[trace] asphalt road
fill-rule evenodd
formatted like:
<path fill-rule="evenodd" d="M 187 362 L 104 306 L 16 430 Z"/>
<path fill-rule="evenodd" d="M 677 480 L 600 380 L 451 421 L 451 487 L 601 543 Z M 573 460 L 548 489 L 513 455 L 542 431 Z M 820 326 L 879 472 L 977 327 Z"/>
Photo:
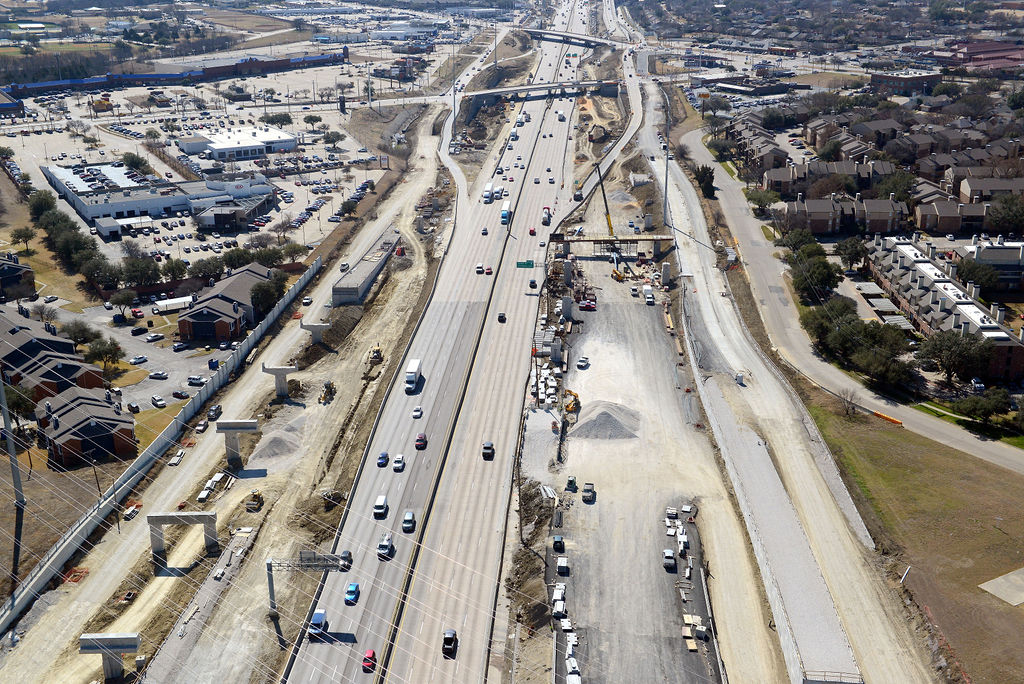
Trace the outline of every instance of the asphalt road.
<path fill-rule="evenodd" d="M 749 276 L 752 292 L 769 336 L 781 355 L 796 369 L 816 383 L 836 393 L 846 390 L 854 391 L 858 404 L 870 411 L 877 411 L 901 420 L 905 428 L 1024 475 L 1024 452 L 1007 444 L 982 438 L 955 425 L 928 415 L 875 393 L 820 357 L 813 349 L 807 336 L 799 324 L 798 313 L 781 278 L 786 266 L 774 256 L 777 250 L 761 231 L 762 222 L 755 219 L 742 193 L 743 182 L 735 181 L 718 166 L 701 142 L 702 131 L 698 130 L 685 135 L 682 140 L 696 163 L 716 165 L 715 182 L 723 213 L 739 244 L 739 253 Z"/>
<path fill-rule="evenodd" d="M 492 180 L 490 166 L 460 201 L 458 219 L 434 295 L 406 357 L 423 360 L 424 383 L 419 394 L 409 397 L 396 387 L 386 402 L 337 547 L 353 549 L 356 563 L 346 575 L 329 576 L 317 607 L 327 610 L 333 640 L 303 643 L 290 679 L 296 683 L 361 677 L 361 657 L 367 648 L 383 653 L 396 617 L 396 606 L 418 541 L 423 542 L 388 665 L 388 678 L 393 681 L 473 681 L 482 679 L 488 667 L 492 614 L 499 569 L 512 460 L 523 403 L 538 296 L 528 285 L 529 278 L 543 279 L 541 208 L 563 206 L 573 190 L 559 182 L 572 174 L 567 161 L 572 99 L 523 103 L 532 120 L 518 130 L 521 139 L 488 164 L 508 166 L 520 156 L 528 168 L 512 170 L 513 181 L 503 181 L 515 210 L 510 227 L 500 225 L 501 200 L 484 204 L 481 199 L 482 185 Z M 536 80 L 553 81 L 567 47 L 544 43 Z M 403 453 L 409 462 L 402 474 L 374 465 L 378 452 Z M 460 641 L 456 659 L 443 659 L 439 648 L 443 629 L 458 629 Z M 384 531 L 393 532 L 395 549 L 391 560 L 379 561 L 373 549 Z M 346 584 L 354 580 L 361 583 L 362 595 L 356 606 L 346 606 L 342 600 Z M 370 513 L 374 499 L 386 493 L 391 508 L 385 520 L 375 520 Z M 401 533 L 400 519 L 410 509 L 419 520 L 414 534 Z M 480 458 L 480 443 L 493 440 L 498 454 L 492 462 Z M 430 440 L 425 450 L 415 451 L 412 443 L 417 432 L 425 432 Z M 476 263 L 495 269 L 492 276 L 473 273 Z M 533 269 L 516 269 L 516 262 L 532 259 L 539 265 Z M 410 413 L 416 405 L 423 406 L 424 417 L 414 421 Z M 508 323 L 497 323 L 497 312 L 506 312 Z M 431 499 L 434 481 L 441 476 L 435 499 Z M 558 121 L 557 109 L 567 112 L 566 121 Z M 465 182 L 455 173 L 461 191 Z M 424 515 L 433 502 L 429 521 Z M 529 236 L 530 226 L 541 234 Z"/>

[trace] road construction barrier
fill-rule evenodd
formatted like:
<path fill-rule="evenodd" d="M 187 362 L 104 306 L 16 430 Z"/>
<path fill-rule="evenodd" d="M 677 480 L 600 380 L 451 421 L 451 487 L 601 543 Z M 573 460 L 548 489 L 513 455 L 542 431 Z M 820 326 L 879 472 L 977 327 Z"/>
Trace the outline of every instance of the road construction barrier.
<path fill-rule="evenodd" d="M 900 420 L 887 415 L 877 411 L 873 411 L 873 415 L 887 421 L 897 425 L 902 426 L 903 422 Z"/>

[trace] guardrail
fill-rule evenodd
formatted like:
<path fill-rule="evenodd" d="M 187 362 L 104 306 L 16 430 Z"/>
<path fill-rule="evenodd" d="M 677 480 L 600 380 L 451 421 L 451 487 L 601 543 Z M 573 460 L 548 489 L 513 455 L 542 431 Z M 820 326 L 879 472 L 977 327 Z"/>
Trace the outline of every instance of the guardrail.
<path fill-rule="evenodd" d="M 0 611 L 0 633 L 5 632 L 12 623 L 41 593 L 45 586 L 97 527 L 102 519 L 112 512 L 117 504 L 143 477 L 167 448 L 176 443 L 186 423 L 200 411 L 202 406 L 215 392 L 228 383 L 231 373 L 242 364 L 266 332 L 322 267 L 322 260 L 317 257 L 268 314 L 218 368 L 203 387 L 185 403 L 174 419 L 128 467 L 100 497 L 96 503 L 49 549 L 13 592 Z"/>

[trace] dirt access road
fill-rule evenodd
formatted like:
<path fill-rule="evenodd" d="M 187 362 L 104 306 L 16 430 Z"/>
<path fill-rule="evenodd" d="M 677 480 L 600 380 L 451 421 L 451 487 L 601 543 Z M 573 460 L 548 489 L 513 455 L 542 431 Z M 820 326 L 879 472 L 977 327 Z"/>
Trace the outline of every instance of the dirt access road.
<path fill-rule="evenodd" d="M 142 516 L 124 526 L 125 534 L 107 534 L 80 564 L 93 570 L 78 586 L 63 585 L 56 591 L 61 597 L 37 619 L 17 648 L 6 655 L 0 667 L 0 680 L 38 681 L 44 672 L 46 681 L 88 681 L 99 672 L 99 660 L 77 656 L 77 637 L 95 610 L 109 599 L 139 559 L 148 554 L 148 533 Z M 392 282 L 386 288 L 403 296 L 387 298 L 394 308 L 366 317 L 337 357 L 332 356 L 305 372 L 306 382 L 320 384 L 336 365 L 339 394 L 330 406 L 313 408 L 311 395 L 302 428 L 302 449 L 293 451 L 296 473 L 285 466 L 277 476 L 268 470 L 267 480 L 250 483 L 287 498 L 279 504 L 281 520 L 291 514 L 290 505 L 307 496 L 314 485 L 309 467 L 318 463 L 320 454 L 331 447 L 342 417 L 354 398 L 348 388 L 359 387 L 363 356 L 371 344 L 398 339 L 415 298 L 404 296 L 423 284 L 422 257 L 417 258 L 418 267 L 403 272 L 402 282 Z M 363 253 L 380 230 L 392 224 L 409 234 L 412 246 L 420 243 L 411 233 L 412 207 L 434 182 L 436 169 L 435 143 L 425 126 L 406 182 L 380 207 L 378 220 L 362 229 L 342 259 Z M 223 458 L 223 439 L 212 430 L 202 435 L 179 469 L 166 469 L 143 495 L 143 513 L 173 509 L 177 502 L 191 494 Z M 258 364 L 233 384 L 222 400 L 225 417 L 248 417 L 260 408 L 255 404 L 272 391 L 273 378 L 258 371 Z M 133 631 L 162 611 L 175 612 L 178 608 L 165 602 L 176 578 L 163 577 L 152 580 L 129 610 L 110 627 L 120 631 Z M 296 320 L 289 320 L 256 361 L 274 365 L 290 359 L 309 337 Z M 261 558 L 265 547 L 268 555 L 295 553 L 295 530 L 284 531 L 278 519 L 272 516 L 261 533 L 254 555 Z M 243 569 L 239 585 L 263 592 L 260 600 L 235 599 L 235 586 L 222 599 L 222 607 L 243 600 L 240 605 L 259 612 L 265 605 L 265 580 L 247 576 L 253 567 Z M 188 532 L 170 553 L 169 564 L 189 563 L 201 547 L 201 534 L 196 530 Z M 323 303 L 330 301 L 334 274 L 333 265 L 328 265 L 312 293 L 314 302 L 306 311 L 308 316 L 323 310 Z M 232 647 L 243 655 L 230 663 L 253 671 L 257 660 L 244 654 L 258 652 L 260 644 L 247 630 Z M 248 492 L 248 481 L 214 504 L 222 525 Z M 217 610 L 207 628 L 213 634 L 236 619 L 237 611 Z M 158 646 L 152 636 L 143 635 L 143 650 L 150 653 Z M 213 666 L 223 665 L 218 657 L 202 660 Z M 53 658 L 55 644 L 64 651 L 61 657 Z M 307 488 L 285 486 L 294 482 L 306 482 Z M 262 621 L 234 625 L 237 630 Z M 275 426 L 265 424 L 262 428 L 268 434 Z M 308 603 L 296 609 L 303 613 Z M 196 647 L 203 648 L 205 637 Z"/>

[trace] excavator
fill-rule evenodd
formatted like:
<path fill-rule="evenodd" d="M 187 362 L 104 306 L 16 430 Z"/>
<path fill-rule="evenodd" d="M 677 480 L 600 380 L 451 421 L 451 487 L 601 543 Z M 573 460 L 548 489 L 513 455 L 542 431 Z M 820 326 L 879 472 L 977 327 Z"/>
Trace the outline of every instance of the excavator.
<path fill-rule="evenodd" d="M 580 409 L 580 404 L 579 395 L 573 391 L 566 389 L 564 392 L 564 396 L 568 397 L 572 397 L 565 405 L 565 411 L 568 413 L 573 413 Z"/>
<path fill-rule="evenodd" d="M 333 381 L 328 380 L 324 382 L 323 390 L 319 399 L 319 403 L 325 404 L 329 403 L 334 397 L 336 393 L 336 387 Z"/>

